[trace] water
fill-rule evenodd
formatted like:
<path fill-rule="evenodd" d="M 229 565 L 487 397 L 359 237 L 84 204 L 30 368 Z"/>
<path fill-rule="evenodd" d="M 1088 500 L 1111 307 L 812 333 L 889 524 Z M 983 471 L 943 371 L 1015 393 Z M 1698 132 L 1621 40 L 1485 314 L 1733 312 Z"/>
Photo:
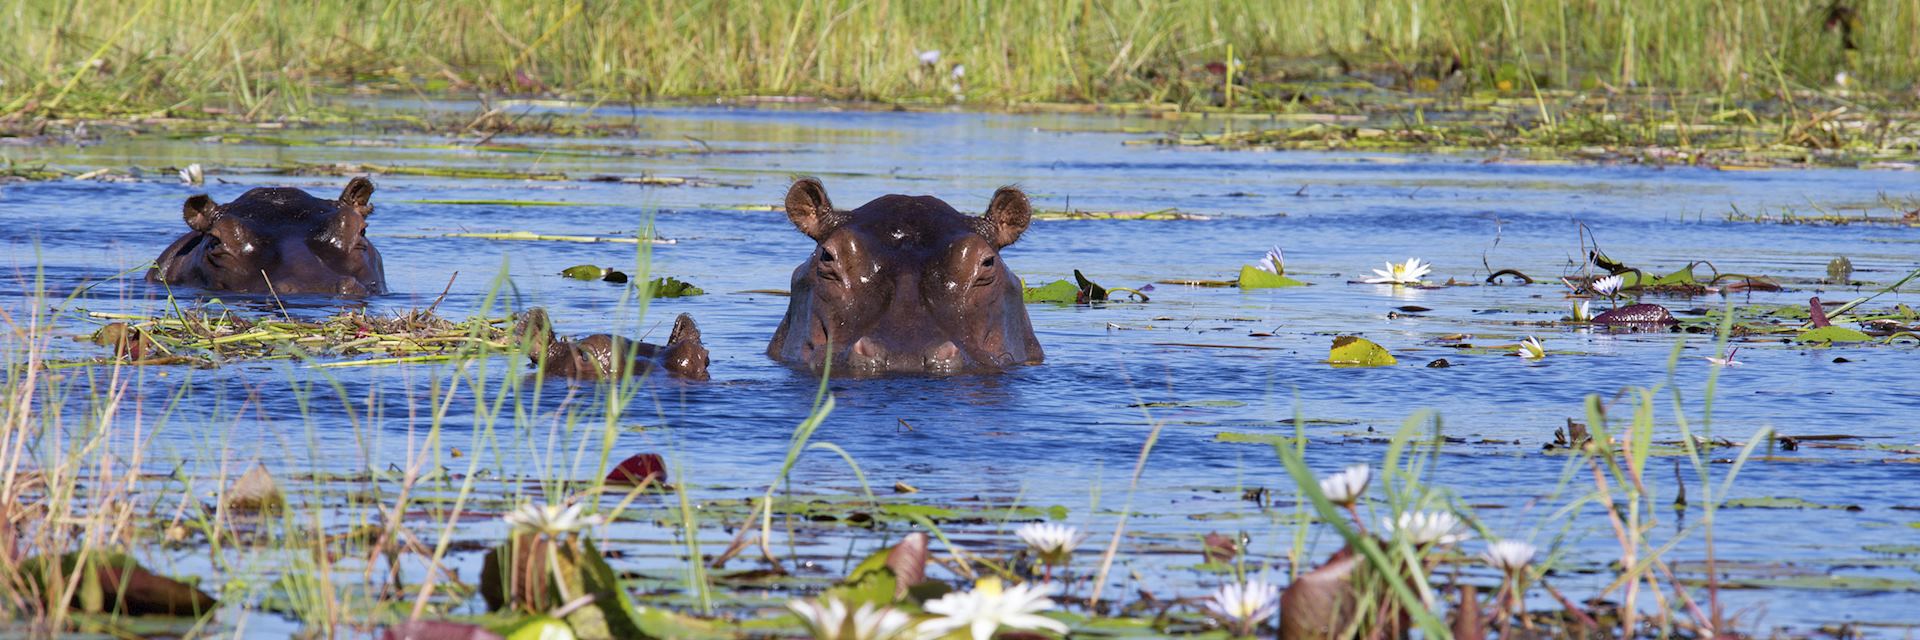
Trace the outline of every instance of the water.
<path fill-rule="evenodd" d="M 1201 221 L 1040 221 L 1002 255 L 1030 285 L 1083 272 L 1104 285 L 1133 287 L 1172 278 L 1229 279 L 1273 244 L 1285 248 L 1289 271 L 1315 286 L 1267 292 L 1157 284 L 1151 304 L 1029 307 L 1048 362 L 997 376 L 832 381 L 837 408 L 814 438 L 843 447 L 878 490 L 906 481 L 920 503 L 1065 506 L 1068 522 L 1097 532 L 1073 566 L 1087 578 L 1128 496 L 1130 474 L 1156 424 L 1161 430 L 1141 475 L 1108 595 L 1196 596 L 1221 578 L 1197 569 L 1200 533 L 1246 532 L 1256 561 L 1284 562 L 1292 538 L 1291 484 L 1269 445 L 1215 442 L 1219 432 L 1290 434 L 1293 415 L 1314 419 L 1307 459 L 1319 472 L 1382 459 L 1383 439 L 1420 408 L 1437 410 L 1449 437 L 1427 480 L 1451 490 L 1498 534 L 1565 548 L 1570 569 L 1550 579 L 1576 598 L 1605 586 L 1618 549 L 1604 517 L 1590 509 L 1570 521 L 1555 512 L 1592 485 L 1583 471 L 1557 495 L 1567 458 L 1540 452 L 1589 395 L 1663 384 L 1656 440 L 1676 439 L 1669 392 L 1677 388 L 1697 426 L 1714 338 L 1687 334 L 1615 335 L 1557 323 L 1571 307 L 1559 284 L 1415 289 L 1353 284 L 1386 261 L 1415 256 L 1435 263 L 1434 282 L 1480 283 L 1488 268 L 1517 268 L 1547 283 L 1578 270 L 1582 224 L 1611 257 L 1660 273 L 1705 260 L 1721 271 L 1779 277 L 1788 291 L 1734 295 L 1738 306 L 1852 299 L 1912 270 L 1916 230 L 1875 225 L 1803 226 L 1725 222 L 1725 211 L 1860 205 L 1912 194 L 1912 175 L 1898 171 L 1751 171 L 1489 162 L 1489 157 L 1219 152 L 1130 144 L 1149 137 L 1122 129 L 1191 126 L 1122 117 L 638 107 L 598 115 L 634 134 L 584 140 L 502 136 L 493 142 L 547 148 L 579 144 L 634 149 L 636 156 L 531 155 L 450 150 L 442 136 L 372 132 L 264 132 L 313 145 L 230 144 L 152 136 L 0 148 L 8 160 L 78 169 L 207 165 L 212 196 L 224 202 L 253 186 L 291 184 L 331 197 L 345 178 L 286 176 L 271 167 L 345 163 L 696 178 L 695 187 L 379 176 L 370 233 L 385 256 L 391 293 L 367 303 L 377 313 L 434 305 L 449 318 L 479 312 L 503 267 L 513 305 L 549 307 L 561 332 L 664 336 L 672 313 L 693 313 L 714 356 L 710 384 L 651 384 L 619 430 L 616 452 L 665 452 L 698 503 L 755 496 L 775 475 L 818 382 L 763 355 L 787 300 L 747 290 L 782 289 L 812 245 L 777 212 L 738 209 L 778 203 L 792 175 L 818 175 L 842 208 L 888 193 L 936 194 L 964 211 L 979 211 L 997 186 L 1021 184 L 1039 209 L 1156 210 L 1172 207 L 1210 217 Z M 1791 497 L 1859 509 L 1729 509 L 1719 513 L 1717 551 L 1732 581 L 1801 578 L 1722 594 L 1747 631 L 1864 622 L 1868 633 L 1898 634 L 1920 622 L 1920 563 L 1893 551 L 1920 542 L 1913 487 L 1919 438 L 1908 419 L 1920 405 L 1909 345 L 1810 349 L 1769 338 L 1746 342 L 1719 381 L 1712 434 L 1740 441 L 1763 426 L 1791 435 L 1849 434 L 1868 449 L 1804 448 L 1745 466 L 1730 497 Z M 193 391 L 147 448 L 151 466 L 215 471 L 259 458 L 284 471 L 360 472 L 407 464 L 423 445 L 426 397 L 455 373 L 446 363 L 328 370 L 363 414 L 374 395 L 381 418 L 357 427 L 334 392 L 308 366 L 274 361 L 203 370 L 140 371 L 141 405 L 158 412 L 182 383 Z M 27 282 L 37 266 L 60 294 L 141 265 L 183 229 L 178 203 L 197 190 L 158 175 L 135 184 L 62 181 L 0 185 L 2 308 L 19 318 L 33 303 Z M 590 477 L 602 431 L 553 417 L 569 390 L 557 382 L 543 390 L 534 427 L 483 449 L 470 394 L 451 413 L 442 446 L 483 452 L 485 466 L 507 473 Z M 633 265 L 633 245 L 422 238 L 461 230 L 628 235 L 649 221 L 674 244 L 653 248 L 652 271 L 693 281 L 711 295 L 659 301 L 639 320 L 618 287 L 555 276 L 572 264 Z M 638 551 L 620 564 L 676 590 L 683 563 L 670 526 L 640 523 L 609 528 Z M 900 532 L 831 529 L 805 532 L 799 551 L 820 562 L 820 579 Z M 94 287 L 76 306 L 99 311 L 161 312 L 163 292 L 135 275 Z M 813 449 L 794 472 L 798 493 L 857 495 L 856 480 L 837 455 Z M 1391 369 L 1335 369 L 1322 364 L 1333 335 L 1363 334 L 1401 357 Z M 1444 344 L 1503 344 L 1538 336 L 1554 354 L 1539 363 Z M 992 524 L 955 527 L 959 543 L 1010 551 L 1011 537 Z M 1814 285 L 1835 256 L 1848 256 L 1867 289 Z M 1667 557 L 1696 579 L 1704 552 L 1696 531 Z M 1699 511 L 1660 514 L 1657 541 L 1699 521 Z M 432 204 L 414 200 L 574 201 L 567 207 Z M 1651 462 L 1662 505 L 1671 499 L 1673 457 Z M 1729 299 L 1650 298 L 1676 309 L 1721 309 Z M 325 314 L 344 303 L 295 298 L 290 314 Z M 97 346 L 55 341 L 56 357 L 97 356 Z M 709 520 L 701 541 L 710 554 L 732 536 Z M 499 382 L 521 363 L 500 357 L 481 379 Z M 1254 486 L 1276 491 L 1270 510 L 1240 496 Z M 271 302 L 220 295 L 224 303 L 279 313 Z M 246 629 L 284 629 L 292 622 L 258 614 Z M 455 553 L 451 564 L 476 575 L 478 553 Z M 479 522 L 461 538 L 495 539 L 499 527 Z M 1311 541 L 1314 560 L 1338 545 L 1322 532 Z M 779 593 L 738 597 L 750 606 L 778 606 Z M 93 326 L 68 317 L 57 331 L 80 336 Z M 1874 308 L 1918 301 L 1902 292 L 1875 300 Z M 1825 579 L 1882 579 L 1869 589 Z"/>

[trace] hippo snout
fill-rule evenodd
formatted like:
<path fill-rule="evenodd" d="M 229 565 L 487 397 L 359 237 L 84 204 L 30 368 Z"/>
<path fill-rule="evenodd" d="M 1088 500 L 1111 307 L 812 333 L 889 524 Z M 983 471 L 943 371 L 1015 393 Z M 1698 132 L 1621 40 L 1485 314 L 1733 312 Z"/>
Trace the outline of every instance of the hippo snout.
<path fill-rule="evenodd" d="M 340 296 L 355 297 L 365 297 L 370 295 L 371 293 L 365 285 L 355 278 L 347 277 L 339 280 L 334 292 Z"/>
<path fill-rule="evenodd" d="M 952 340 L 944 340 L 931 346 L 916 348 L 903 348 L 891 347 L 871 336 L 855 340 L 848 353 L 848 365 L 859 372 L 909 372 L 914 371 L 953 372 L 966 369 L 968 362 L 964 351 Z"/>

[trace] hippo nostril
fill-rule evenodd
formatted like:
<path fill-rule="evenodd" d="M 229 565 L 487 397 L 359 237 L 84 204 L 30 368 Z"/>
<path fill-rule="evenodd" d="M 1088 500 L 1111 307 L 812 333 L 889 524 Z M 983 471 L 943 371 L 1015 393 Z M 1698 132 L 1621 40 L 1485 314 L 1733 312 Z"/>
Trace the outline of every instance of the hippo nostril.
<path fill-rule="evenodd" d="M 881 350 L 877 342 L 869 337 L 863 337 L 856 341 L 852 347 L 852 352 L 856 355 L 868 359 L 878 359 L 881 355 Z"/>
<path fill-rule="evenodd" d="M 946 341 L 929 351 L 925 364 L 931 369 L 953 369 L 959 366 L 960 358 L 960 349 L 952 341 Z"/>
<path fill-rule="evenodd" d="M 365 296 L 369 293 L 366 287 L 356 279 L 350 278 L 345 278 L 340 281 L 337 286 L 337 293 L 346 296 Z"/>

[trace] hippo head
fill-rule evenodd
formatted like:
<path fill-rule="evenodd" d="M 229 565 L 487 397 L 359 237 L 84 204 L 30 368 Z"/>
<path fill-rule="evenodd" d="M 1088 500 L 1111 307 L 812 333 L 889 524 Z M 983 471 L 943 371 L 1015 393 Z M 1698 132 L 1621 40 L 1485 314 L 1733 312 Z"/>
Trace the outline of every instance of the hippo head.
<path fill-rule="evenodd" d="M 383 293 L 386 289 L 381 257 L 365 234 L 367 217 L 374 211 L 370 201 L 374 186 L 367 178 L 353 178 L 337 200 L 322 200 L 296 188 L 254 188 L 229 203 L 219 204 L 206 195 L 196 195 L 185 201 L 184 218 L 191 230 L 162 252 L 148 276 L 149 281 L 227 291 L 254 293 L 303 293 L 361 296 Z"/>
<path fill-rule="evenodd" d="M 963 215 L 939 199 L 926 196 L 886 195 L 849 212 L 834 209 L 821 183 L 808 177 L 793 184 L 786 197 L 785 209 L 794 226 L 818 243 L 814 252 L 793 274 L 788 310 L 767 351 L 772 358 L 816 370 L 831 362 L 835 372 L 853 374 L 991 372 L 1044 359 L 1022 300 L 1021 283 L 1002 261 L 998 251 L 1016 241 L 1032 219 L 1027 197 L 1015 187 L 1000 188 L 981 217 Z"/>

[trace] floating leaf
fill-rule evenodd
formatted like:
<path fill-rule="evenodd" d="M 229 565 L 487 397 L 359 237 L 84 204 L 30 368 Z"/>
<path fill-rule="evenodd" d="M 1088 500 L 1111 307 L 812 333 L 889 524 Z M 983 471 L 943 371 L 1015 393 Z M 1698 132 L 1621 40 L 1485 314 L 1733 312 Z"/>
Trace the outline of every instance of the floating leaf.
<path fill-rule="evenodd" d="M 243 510 L 261 510 L 274 509 L 284 505 L 284 499 L 275 481 L 263 464 L 256 463 L 254 467 L 250 469 L 228 487 L 224 495 L 226 504 L 232 508 Z"/>
<path fill-rule="evenodd" d="M 607 476 L 605 480 L 606 484 L 623 485 L 640 485 L 649 478 L 655 483 L 664 484 L 667 479 L 667 472 L 663 457 L 656 453 L 642 453 L 631 456 L 619 463 Z"/>
<path fill-rule="evenodd" d="M 649 281 L 644 288 L 643 294 L 651 298 L 673 298 L 702 295 L 705 291 L 687 282 L 671 277 L 660 277 Z"/>
<path fill-rule="evenodd" d="M 1851 328 L 1836 326 L 1826 326 L 1804 331 L 1795 340 L 1805 343 L 1843 343 L 1862 342 L 1872 340 L 1871 336 Z"/>
<path fill-rule="evenodd" d="M 506 640 L 576 640 L 576 635 L 567 623 L 547 615 L 542 614 L 530 616 L 516 623 L 508 629 L 505 636 Z"/>
<path fill-rule="evenodd" d="M 1826 268 L 1828 276 L 1826 282 L 1830 284 L 1847 284 L 1851 281 L 1854 269 L 1850 260 L 1844 256 L 1833 259 Z"/>
<path fill-rule="evenodd" d="M 1366 339 L 1355 336 L 1339 336 L 1334 339 L 1327 363 L 1340 367 L 1372 367 L 1393 365 L 1398 361 L 1383 347 Z"/>
<path fill-rule="evenodd" d="M 1023 288 L 1023 302 L 1030 303 L 1043 302 L 1047 303 L 1070 304 L 1075 303 L 1079 294 L 1079 288 L 1074 283 L 1063 280 L 1058 280 L 1039 287 L 1031 287 Z"/>
<path fill-rule="evenodd" d="M 61 593 L 73 582 L 75 573 L 83 570 L 91 573 L 78 580 L 78 590 L 68 602 L 68 606 L 85 612 L 140 616 L 147 615 L 196 616 L 211 612 L 218 604 L 216 600 L 192 585 L 150 572 L 129 556 L 116 553 L 69 553 L 58 558 L 58 571 L 43 555 L 29 558 L 19 564 L 19 573 L 37 585 L 31 592 L 51 595 Z"/>
<path fill-rule="evenodd" d="M 1854 505 L 1837 505 L 1818 503 L 1796 497 L 1763 497 L 1730 499 L 1723 503 L 1723 508 L 1795 509 L 1842 510 L 1855 511 L 1861 508 Z"/>
<path fill-rule="evenodd" d="M 1654 324 L 1661 325 L 1678 323 L 1677 321 L 1665 307 L 1655 304 L 1635 304 L 1612 309 L 1593 318 L 1593 324 L 1614 324 L 1633 325 Z"/>
<path fill-rule="evenodd" d="M 1080 270 L 1076 269 L 1072 273 L 1078 286 L 1075 303 L 1084 304 L 1096 301 L 1104 301 L 1108 299 L 1108 291 L 1085 277 Z"/>
<path fill-rule="evenodd" d="M 1281 598 L 1281 638 L 1288 640 L 1329 640 L 1343 636 L 1342 632 L 1353 622 L 1359 600 L 1354 584 L 1356 571 L 1360 565 L 1359 557 L 1344 547 L 1320 567 L 1294 580 L 1284 591 Z"/>
<path fill-rule="evenodd" d="M 925 580 L 925 573 L 929 555 L 929 540 L 927 534 L 922 532 L 912 532 L 905 537 L 888 552 L 885 562 L 886 567 L 894 573 L 896 580 L 895 600 L 903 598 L 909 589 Z"/>
<path fill-rule="evenodd" d="M 586 281 L 601 280 L 607 273 L 609 269 L 600 266 L 583 264 L 564 269 L 560 274 L 566 277 Z"/>
<path fill-rule="evenodd" d="M 382 640 L 504 640 L 504 637 L 482 626 L 469 623 L 435 620 L 414 620 L 386 628 L 381 636 Z M 571 637 L 571 630 L 567 629 L 567 637 Z"/>
<path fill-rule="evenodd" d="M 1280 274 L 1276 274 L 1256 268 L 1250 265 L 1246 265 L 1242 267 L 1237 283 L 1240 289 L 1246 290 L 1296 287 L 1308 285 L 1307 283 Z"/>

